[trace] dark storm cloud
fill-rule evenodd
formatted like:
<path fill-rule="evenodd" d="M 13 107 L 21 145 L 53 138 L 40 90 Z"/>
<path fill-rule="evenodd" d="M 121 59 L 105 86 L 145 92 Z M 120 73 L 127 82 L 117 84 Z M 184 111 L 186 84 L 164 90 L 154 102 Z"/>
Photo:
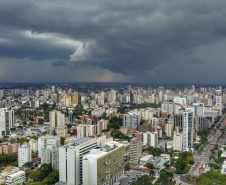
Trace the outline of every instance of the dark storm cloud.
<path fill-rule="evenodd" d="M 63 61 L 59 61 L 58 62 L 54 62 L 53 61 L 52 66 L 58 67 L 56 66 L 65 66 L 66 68 L 67 64 L 67 63 Z"/>
<path fill-rule="evenodd" d="M 15 57 L 21 52 L 23 56 L 32 57 L 43 57 L 52 58 L 55 50 L 55 58 L 66 59 L 78 66 L 91 65 L 110 70 L 110 71 L 133 76 L 137 79 L 147 77 L 149 71 L 153 71 L 157 67 L 171 57 L 182 51 L 187 55 L 192 55 L 192 48 L 212 42 L 224 38 L 226 33 L 226 1 L 222 0 L 192 0 L 188 1 L 174 0 L 148 0 L 142 1 L 134 0 L 126 1 L 90 0 L 64 1 L 56 0 L 52 1 L 40 0 L 41 1 L 33 0 L 29 1 L 25 0 L 2 0 L 0 3 L 0 48 L 1 46 L 1 39 L 6 38 L 10 40 L 8 45 L 6 40 L 3 46 L 13 48 L 10 52 L 7 48 L 9 54 Z M 19 32 L 29 30 L 36 34 L 47 33 L 51 34 L 59 33 L 81 43 L 72 51 L 73 47 L 65 48 L 65 44 L 61 49 L 53 42 L 49 43 L 48 38 L 41 41 L 35 40 L 33 46 L 30 42 L 30 38 L 22 37 L 18 34 Z M 21 49 L 16 49 L 10 35 L 4 36 L 6 30 L 11 32 L 16 41 L 20 37 L 23 41 Z M 201 63 L 196 58 L 191 56 L 190 63 Z M 4 56 L 8 53 L 2 48 L 0 55 Z M 53 63 L 53 67 L 60 63 Z"/>
<path fill-rule="evenodd" d="M 203 59 L 196 58 L 192 58 L 190 61 L 191 64 L 205 64 L 205 61 L 201 60 Z"/>

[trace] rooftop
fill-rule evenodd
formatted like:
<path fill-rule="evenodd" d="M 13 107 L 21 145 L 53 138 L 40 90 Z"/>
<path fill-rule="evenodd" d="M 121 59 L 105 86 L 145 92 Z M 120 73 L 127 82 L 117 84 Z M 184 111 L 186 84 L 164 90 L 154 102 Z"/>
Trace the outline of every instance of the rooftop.
<path fill-rule="evenodd" d="M 69 145 L 80 145 L 87 142 L 95 139 L 95 137 L 83 137 L 83 138 L 75 140 L 70 142 Z"/>

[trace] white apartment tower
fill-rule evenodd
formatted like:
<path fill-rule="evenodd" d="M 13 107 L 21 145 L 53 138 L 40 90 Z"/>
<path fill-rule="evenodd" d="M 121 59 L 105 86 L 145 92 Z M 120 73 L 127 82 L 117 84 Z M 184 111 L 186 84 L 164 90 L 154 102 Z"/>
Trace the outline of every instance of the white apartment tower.
<path fill-rule="evenodd" d="M 50 127 L 53 128 L 60 126 L 64 126 L 65 125 L 64 118 L 64 113 L 63 115 L 60 111 L 52 110 L 54 111 L 50 111 L 49 113 Z"/>
<path fill-rule="evenodd" d="M 49 148 L 47 149 L 52 149 L 54 147 L 59 147 L 60 145 L 60 136 L 42 136 L 38 138 L 38 155 L 41 159 L 42 155 L 41 156 L 42 152 L 42 149 Z"/>
<path fill-rule="evenodd" d="M 173 149 L 175 150 L 182 151 L 183 149 L 183 137 L 182 133 L 175 133 L 173 137 Z"/>
<path fill-rule="evenodd" d="M 216 106 L 220 107 L 219 108 L 219 115 L 222 116 L 222 101 L 221 90 L 216 90 Z"/>
<path fill-rule="evenodd" d="M 158 146 L 158 132 L 147 132 L 143 134 L 143 145 L 146 145 L 148 147 L 153 146 L 151 147 L 157 148 Z"/>
<path fill-rule="evenodd" d="M 5 108 L 0 108 L 0 137 L 6 136 L 10 134 L 10 130 L 13 126 L 14 128 L 14 110 L 12 110 Z"/>
<path fill-rule="evenodd" d="M 88 153 L 93 149 L 97 148 L 97 146 L 100 146 L 101 138 L 88 137 L 84 137 L 84 138 L 73 141 L 70 143 L 59 148 L 59 180 L 68 184 L 66 185 L 79 185 L 83 184 L 83 166 L 82 164 L 83 156 Z"/>
<path fill-rule="evenodd" d="M 29 162 L 33 161 L 32 160 L 31 156 L 32 152 L 29 144 L 28 143 L 24 143 L 21 147 L 18 148 L 18 166 L 21 167 L 26 163 Z"/>

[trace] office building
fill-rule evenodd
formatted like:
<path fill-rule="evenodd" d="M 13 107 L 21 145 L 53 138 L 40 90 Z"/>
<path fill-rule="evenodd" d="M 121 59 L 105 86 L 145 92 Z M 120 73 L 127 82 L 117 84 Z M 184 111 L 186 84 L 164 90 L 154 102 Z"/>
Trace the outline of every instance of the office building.
<path fill-rule="evenodd" d="M 116 183 L 117 179 L 123 175 L 124 171 L 124 145 L 117 142 L 112 141 L 107 143 L 106 144 L 103 148 L 99 149 L 94 149 L 90 151 L 90 153 L 83 156 L 83 185 L 91 185 L 89 184 L 96 185 L 112 185 Z"/>
<path fill-rule="evenodd" d="M 14 127 L 14 110 L 12 110 L 5 108 L 0 108 L 0 137 L 6 136 L 10 135 L 10 129 Z"/>
<path fill-rule="evenodd" d="M 216 106 L 219 107 L 219 116 L 222 116 L 222 101 L 221 90 L 216 90 Z"/>
<path fill-rule="evenodd" d="M 21 147 L 18 148 L 18 166 L 21 167 L 26 163 L 29 162 L 33 161 L 32 160 L 31 156 L 32 152 L 29 144 L 28 143 L 24 143 Z"/>
<path fill-rule="evenodd" d="M 194 142 L 194 121 L 193 112 L 189 111 L 185 111 L 183 114 L 183 121 L 184 119 L 183 126 L 183 150 L 185 150 L 193 148 Z"/>
<path fill-rule="evenodd" d="M 84 138 L 73 141 L 66 145 L 60 147 L 59 150 L 59 180 L 68 184 L 66 185 L 79 185 L 83 184 L 83 177 L 82 179 L 83 173 L 83 166 L 82 164 L 83 156 L 91 151 L 91 150 L 96 148 L 101 145 L 101 138 L 88 137 L 84 137 Z"/>

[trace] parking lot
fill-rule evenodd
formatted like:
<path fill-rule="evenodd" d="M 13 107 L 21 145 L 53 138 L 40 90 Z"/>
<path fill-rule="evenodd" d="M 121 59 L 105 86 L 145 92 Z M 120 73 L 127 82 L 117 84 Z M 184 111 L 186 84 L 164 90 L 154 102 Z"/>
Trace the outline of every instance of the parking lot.
<path fill-rule="evenodd" d="M 144 173 L 137 171 L 125 171 L 124 174 L 124 178 L 121 179 L 119 184 L 122 185 L 127 185 L 132 183 L 132 180 L 135 180 L 142 175 L 148 175 L 148 173 Z"/>

